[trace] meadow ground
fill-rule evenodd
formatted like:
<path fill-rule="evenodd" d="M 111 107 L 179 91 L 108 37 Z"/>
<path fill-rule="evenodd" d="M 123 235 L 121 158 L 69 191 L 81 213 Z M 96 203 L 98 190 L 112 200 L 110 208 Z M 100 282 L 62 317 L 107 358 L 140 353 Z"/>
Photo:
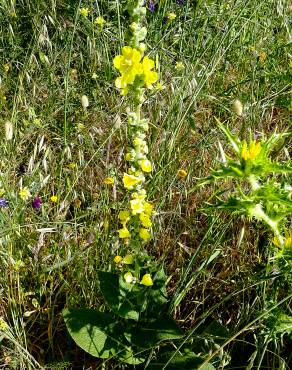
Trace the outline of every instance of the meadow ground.
<path fill-rule="evenodd" d="M 124 157 L 128 143 L 127 115 L 128 97 L 121 96 L 114 82 L 118 74 L 112 63 L 125 44 L 126 30 L 129 24 L 126 1 L 118 0 L 77 1 L 73 0 L 0 0 L 0 127 L 2 138 L 0 146 L 0 231 L 0 316 L 9 327 L 0 329 L 0 366 L 6 369 L 113 369 L 148 368 L 144 365 L 121 364 L 114 359 L 101 360 L 86 353 L 76 345 L 67 332 L 62 313 L 64 307 L 83 307 L 107 310 L 100 289 L 97 271 L 114 271 L 114 256 L 126 252 L 126 247 L 117 236 L 119 210 L 128 205 L 122 180 L 126 165 Z M 212 202 L 223 189 L 214 184 L 197 187 L 198 180 L 206 176 L 221 163 L 220 146 L 230 154 L 225 136 L 218 128 L 215 117 L 243 139 L 291 130 L 291 30 L 292 6 L 286 0 L 233 0 L 227 1 L 203 0 L 148 0 L 146 53 L 155 61 L 161 87 L 148 91 L 142 114 L 149 119 L 150 127 L 147 138 L 153 170 L 146 180 L 147 195 L 157 211 L 153 220 L 153 237 L 144 247 L 167 274 L 168 311 L 186 336 L 170 344 L 176 349 L 181 341 L 217 369 L 291 369 L 292 329 L 273 332 L 262 314 L 271 308 L 270 294 L 276 284 L 273 275 L 267 272 L 268 248 L 273 236 L 263 224 L 239 215 L 205 209 L 206 202 Z M 287 284 L 275 306 L 291 313 L 291 285 Z M 279 161 L 290 161 L 291 143 L 288 139 L 275 155 Z M 233 104 L 236 99 L 242 103 L 242 113 Z M 148 356 L 149 361 L 159 349 L 157 345 Z M 108 177 L 115 179 L 113 185 L 103 182 Z M 105 24 L 96 23 L 96 17 L 103 17 Z M 174 19 L 165 19 L 171 12 L 176 13 Z M 79 11 L 88 7 L 88 15 Z M 21 188 L 30 192 L 20 194 Z M 290 227 L 288 216 L 286 226 Z"/>

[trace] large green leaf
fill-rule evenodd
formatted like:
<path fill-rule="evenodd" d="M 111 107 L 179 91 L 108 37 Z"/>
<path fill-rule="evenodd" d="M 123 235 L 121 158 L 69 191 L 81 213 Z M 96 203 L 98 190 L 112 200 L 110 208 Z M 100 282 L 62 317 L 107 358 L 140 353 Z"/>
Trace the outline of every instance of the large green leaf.
<path fill-rule="evenodd" d="M 118 275 L 108 272 L 98 271 L 98 277 L 101 291 L 106 302 L 113 312 L 120 316 L 124 318 L 131 319 L 138 321 L 139 317 L 139 313 L 135 306 L 135 285 L 133 284 L 121 283 Z"/>
<path fill-rule="evenodd" d="M 170 370 L 196 370 L 204 363 L 204 359 L 196 354 L 190 350 L 185 349 L 182 354 L 176 354 L 168 364 L 169 359 L 173 356 L 173 352 L 164 352 L 162 356 L 158 359 L 153 360 L 147 368 L 147 370 L 163 370 L 161 369 Z M 216 370 L 211 364 L 207 363 L 200 370 Z"/>
<path fill-rule="evenodd" d="M 119 353 L 120 352 L 128 349 L 119 339 L 122 335 L 122 329 L 120 329 L 118 324 L 115 323 L 115 319 L 110 315 L 105 313 L 90 309 L 63 309 L 63 316 L 68 330 L 71 336 L 78 346 L 93 356 L 103 358 L 107 358 Z"/>
<path fill-rule="evenodd" d="M 128 334 L 126 339 L 130 340 L 131 344 L 145 349 L 150 348 L 155 346 L 162 341 L 178 339 L 182 338 L 183 334 L 179 328 L 176 324 L 174 320 L 167 316 L 163 316 L 158 319 L 150 321 L 142 327 L 133 327 Z"/>

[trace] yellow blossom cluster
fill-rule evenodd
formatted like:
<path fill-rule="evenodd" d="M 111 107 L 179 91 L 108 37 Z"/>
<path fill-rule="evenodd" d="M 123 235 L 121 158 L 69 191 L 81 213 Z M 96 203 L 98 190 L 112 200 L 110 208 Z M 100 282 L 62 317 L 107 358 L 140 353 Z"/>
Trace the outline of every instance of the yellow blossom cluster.
<path fill-rule="evenodd" d="M 158 80 L 158 76 L 157 72 L 153 71 L 155 65 L 154 61 L 147 56 L 143 58 L 141 50 L 127 46 L 122 47 L 122 54 L 118 55 L 114 58 L 113 63 L 115 67 L 119 71 L 121 75 L 115 81 L 116 87 L 122 89 L 122 93 L 123 95 L 127 94 L 128 90 L 128 85 L 133 85 L 135 81 L 138 81 L 140 87 L 146 85 L 147 89 L 152 89 L 154 83 Z"/>
<path fill-rule="evenodd" d="M 260 142 L 252 141 L 248 147 L 246 140 L 245 142 L 244 140 L 241 151 L 241 156 L 245 161 L 248 160 L 253 160 L 257 158 L 261 152 L 262 148 L 261 144 Z"/>

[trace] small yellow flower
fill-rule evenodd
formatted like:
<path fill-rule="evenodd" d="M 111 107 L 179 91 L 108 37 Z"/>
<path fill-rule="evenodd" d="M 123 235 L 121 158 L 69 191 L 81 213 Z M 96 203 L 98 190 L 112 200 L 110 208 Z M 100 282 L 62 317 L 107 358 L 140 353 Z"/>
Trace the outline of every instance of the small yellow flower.
<path fill-rule="evenodd" d="M 31 194 L 28 188 L 26 186 L 25 188 L 21 188 L 19 192 L 19 196 L 20 196 L 22 200 L 26 201 L 30 196 L 31 198 Z"/>
<path fill-rule="evenodd" d="M 124 228 L 118 230 L 119 236 L 119 238 L 123 239 L 128 238 L 132 237 L 131 236 L 131 235 L 129 231 L 126 227 L 122 227 Z"/>
<path fill-rule="evenodd" d="M 8 325 L 1 317 L 0 319 L 0 331 L 5 331 L 8 329 Z"/>
<path fill-rule="evenodd" d="M 144 71 L 140 62 L 142 58 L 142 55 L 140 51 L 136 49 L 129 46 L 124 46 L 122 49 L 122 55 L 119 55 L 114 58 L 113 63 L 115 68 L 118 69 L 121 74 L 121 76 L 116 79 L 115 83 L 116 87 L 124 89 L 129 84 L 133 84 L 134 81 L 137 75 L 141 74 Z"/>
<path fill-rule="evenodd" d="M 133 199 L 130 201 L 131 211 L 132 209 L 132 214 L 135 215 L 143 212 L 144 209 L 143 200 L 142 200 L 138 198 L 139 199 Z"/>
<path fill-rule="evenodd" d="M 5 73 L 8 73 L 10 69 L 10 65 L 7 63 L 5 64 L 4 64 L 3 68 Z"/>
<path fill-rule="evenodd" d="M 157 72 L 151 70 L 154 68 L 155 64 L 155 62 L 147 56 L 145 56 L 142 62 L 143 69 L 144 81 L 148 89 L 152 89 L 153 87 L 153 83 L 154 83 L 158 80 L 158 76 Z"/>
<path fill-rule="evenodd" d="M 131 175 L 124 173 L 123 180 L 124 187 L 129 190 L 133 189 L 133 188 L 141 182 L 141 179 L 133 175 Z"/>
<path fill-rule="evenodd" d="M 69 169 L 74 170 L 77 166 L 77 164 L 73 162 L 68 165 Z"/>
<path fill-rule="evenodd" d="M 153 285 L 153 281 L 150 274 L 145 274 L 142 278 L 142 279 L 140 283 L 141 284 L 147 286 L 151 286 Z"/>
<path fill-rule="evenodd" d="M 249 146 L 249 149 L 246 142 L 244 140 L 241 151 L 241 155 L 244 160 L 254 160 L 260 153 L 262 149 L 261 144 L 260 142 L 252 141 Z"/>
<path fill-rule="evenodd" d="M 127 284 L 128 283 L 132 283 L 134 279 L 134 278 L 131 272 L 128 272 L 124 274 L 124 278 Z"/>
<path fill-rule="evenodd" d="M 110 177 L 108 177 L 104 179 L 104 184 L 109 185 L 113 185 L 114 183 L 114 178 Z"/>
<path fill-rule="evenodd" d="M 122 263 L 120 262 L 124 259 L 119 255 L 118 255 L 114 257 L 114 262 L 117 264 Z"/>
<path fill-rule="evenodd" d="M 143 226 L 143 227 L 148 228 L 150 228 L 152 225 L 151 219 L 150 219 L 149 215 L 145 214 L 147 213 L 142 212 L 141 214 L 140 212 L 139 218 Z"/>
<path fill-rule="evenodd" d="M 136 147 L 142 146 L 143 145 L 145 141 L 138 137 L 135 137 L 133 140 L 133 145 Z"/>
<path fill-rule="evenodd" d="M 181 62 L 177 62 L 175 66 L 175 69 L 179 71 L 183 70 L 185 68 L 184 64 L 180 61 Z"/>
<path fill-rule="evenodd" d="M 2 197 L 5 193 L 5 189 L 1 188 L 0 191 L 0 197 Z"/>
<path fill-rule="evenodd" d="M 260 62 L 264 62 L 267 58 L 267 54 L 263 51 L 261 53 L 260 51 L 259 58 Z"/>
<path fill-rule="evenodd" d="M 179 169 L 177 173 L 177 176 L 180 178 L 185 178 L 187 175 L 188 174 L 187 171 L 186 171 L 183 169 Z"/>
<path fill-rule="evenodd" d="M 153 211 L 153 205 L 151 203 L 147 202 L 145 202 L 143 208 L 144 212 L 146 215 L 151 216 L 151 215 Z"/>
<path fill-rule="evenodd" d="M 128 221 L 130 217 L 130 213 L 131 212 L 127 211 L 123 210 L 125 211 L 120 211 L 118 215 L 119 220 L 123 223 Z"/>
<path fill-rule="evenodd" d="M 143 171 L 148 173 L 152 171 L 152 165 L 150 161 L 146 159 L 144 159 L 140 161 L 140 166 L 142 170 Z"/>
<path fill-rule="evenodd" d="M 156 85 L 156 89 L 159 91 L 161 91 L 165 89 L 165 87 L 162 83 L 158 82 Z"/>
<path fill-rule="evenodd" d="M 176 18 L 176 14 L 173 12 L 169 12 L 167 15 L 168 20 L 172 21 L 173 20 Z"/>
<path fill-rule="evenodd" d="M 51 202 L 53 203 L 57 203 L 58 199 L 58 196 L 56 195 L 52 195 L 50 198 Z"/>
<path fill-rule="evenodd" d="M 123 261 L 125 264 L 130 265 L 134 263 L 134 259 L 132 255 L 126 255 L 123 259 Z"/>
<path fill-rule="evenodd" d="M 151 236 L 148 229 L 145 228 L 141 228 L 139 231 L 139 235 L 141 239 L 146 240 L 150 239 L 150 235 Z"/>
<path fill-rule="evenodd" d="M 89 13 L 89 9 L 87 8 L 81 8 L 80 11 L 80 15 L 86 18 L 87 16 L 88 18 Z"/>
<path fill-rule="evenodd" d="M 106 22 L 104 18 L 100 16 L 99 16 L 96 18 L 94 23 L 100 27 L 102 28 L 106 23 Z"/>

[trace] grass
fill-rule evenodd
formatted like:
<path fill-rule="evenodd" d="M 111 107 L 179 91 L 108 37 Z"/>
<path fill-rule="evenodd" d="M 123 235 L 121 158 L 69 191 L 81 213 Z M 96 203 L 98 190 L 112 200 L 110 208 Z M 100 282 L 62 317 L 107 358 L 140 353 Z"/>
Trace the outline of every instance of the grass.
<path fill-rule="evenodd" d="M 2 137 L 5 138 L 4 125 L 9 120 L 13 126 L 13 140 L 1 142 L 1 184 L 10 207 L 1 209 L 0 272 L 0 314 L 9 324 L 9 338 L 0 342 L 1 365 L 10 369 L 120 369 L 128 368 L 113 361 L 105 363 L 86 354 L 69 339 L 61 314 L 64 306 L 105 308 L 98 286 L 97 271 L 112 269 L 112 260 L 117 252 L 124 252 L 116 237 L 117 211 L 127 203 L 120 180 L 125 167 L 123 159 L 127 142 L 126 115 L 127 102 L 114 87 L 115 72 L 111 61 L 123 45 L 127 18 L 124 1 L 98 0 L 94 9 L 90 1 L 1 1 L 0 8 L 0 100 Z M 160 1 L 154 13 L 147 12 L 147 52 L 155 59 L 165 89 L 156 93 L 150 93 L 143 109 L 150 122 L 149 152 L 155 168 L 147 184 L 149 196 L 156 206 L 155 237 L 146 248 L 164 266 L 169 276 L 170 312 L 194 343 L 201 341 L 209 324 L 215 319 L 228 330 L 231 338 L 216 348 L 208 342 L 205 350 L 215 360 L 217 369 L 289 369 L 291 365 L 291 338 L 271 338 L 261 313 L 268 309 L 267 292 L 273 282 L 271 277 L 263 278 L 266 258 L 265 249 L 270 237 L 263 227 L 241 218 L 217 213 L 208 214 L 201 209 L 216 190 L 213 186 L 194 189 L 198 179 L 207 175 L 210 167 L 216 167 L 220 160 L 218 141 L 225 147 L 225 139 L 216 126 L 214 116 L 245 137 L 290 129 L 291 67 L 289 19 L 292 7 L 286 1 L 187 1 L 180 7 L 174 0 Z M 39 195 L 43 203 L 39 212 L 18 197 L 20 186 L 28 186 L 33 196 Z M 87 6 L 107 21 L 102 31 L 95 25 L 93 17 L 81 18 L 79 11 L 80 6 Z M 239 99 L 244 105 L 244 114 L 239 118 L 232 110 L 233 99 Z M 168 11 L 175 11 L 178 17 L 168 26 L 162 26 L 162 19 Z M 81 95 L 87 95 L 90 103 L 86 111 L 81 106 Z M 109 176 L 115 177 L 116 183 L 112 188 L 102 182 Z M 181 181 L 176 175 L 182 167 L 189 175 Z M 291 298 L 288 293 L 282 297 L 291 313 Z M 284 151 L 286 158 L 290 159 L 291 143 L 287 142 Z M 174 68 L 176 62 L 182 62 L 185 68 L 180 71 Z M 53 204 L 49 198 L 55 193 L 59 201 Z"/>

